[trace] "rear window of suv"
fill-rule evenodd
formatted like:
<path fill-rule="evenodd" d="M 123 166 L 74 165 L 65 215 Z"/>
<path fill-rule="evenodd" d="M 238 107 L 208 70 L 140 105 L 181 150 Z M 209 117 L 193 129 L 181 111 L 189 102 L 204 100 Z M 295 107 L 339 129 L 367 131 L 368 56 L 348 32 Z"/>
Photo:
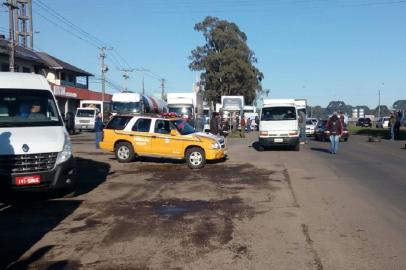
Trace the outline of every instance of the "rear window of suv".
<path fill-rule="evenodd" d="M 119 116 L 115 116 L 110 120 L 105 128 L 105 129 L 122 130 L 126 127 L 127 123 L 131 120 L 132 117 Z"/>

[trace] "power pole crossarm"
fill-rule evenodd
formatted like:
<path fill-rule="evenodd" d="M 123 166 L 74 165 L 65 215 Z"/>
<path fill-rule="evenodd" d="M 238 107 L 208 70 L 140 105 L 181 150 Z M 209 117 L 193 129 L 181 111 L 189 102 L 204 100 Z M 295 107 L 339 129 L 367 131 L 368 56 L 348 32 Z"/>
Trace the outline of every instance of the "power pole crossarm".
<path fill-rule="evenodd" d="M 124 69 L 118 69 L 118 70 L 123 72 L 124 84 L 124 89 L 125 91 L 129 89 L 127 89 L 128 87 L 128 79 L 131 77 L 127 74 L 130 72 L 132 72 L 136 69 L 130 69 L 132 68 L 127 69 L 123 68 Z"/>
<path fill-rule="evenodd" d="M 102 100 L 104 103 L 105 99 L 105 94 L 106 78 L 106 74 L 108 70 L 108 66 L 105 63 L 106 54 L 106 50 L 111 50 L 111 48 L 104 47 L 100 47 L 102 48 L 99 48 L 100 52 L 99 54 L 101 67 L 102 91 Z"/>

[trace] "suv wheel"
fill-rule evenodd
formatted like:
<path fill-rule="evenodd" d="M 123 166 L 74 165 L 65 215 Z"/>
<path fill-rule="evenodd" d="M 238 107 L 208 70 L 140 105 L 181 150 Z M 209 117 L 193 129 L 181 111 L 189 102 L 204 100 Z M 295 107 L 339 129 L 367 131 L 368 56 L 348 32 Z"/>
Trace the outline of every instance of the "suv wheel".
<path fill-rule="evenodd" d="M 186 153 L 186 161 L 190 169 L 198 169 L 203 168 L 206 162 L 204 151 L 200 148 L 194 147 L 189 149 L 188 149 Z"/>
<path fill-rule="evenodd" d="M 131 144 L 127 142 L 121 142 L 119 143 L 118 143 L 115 149 L 115 155 L 117 159 L 120 163 L 126 163 L 130 162 L 134 160 L 135 154 L 133 148 Z"/>

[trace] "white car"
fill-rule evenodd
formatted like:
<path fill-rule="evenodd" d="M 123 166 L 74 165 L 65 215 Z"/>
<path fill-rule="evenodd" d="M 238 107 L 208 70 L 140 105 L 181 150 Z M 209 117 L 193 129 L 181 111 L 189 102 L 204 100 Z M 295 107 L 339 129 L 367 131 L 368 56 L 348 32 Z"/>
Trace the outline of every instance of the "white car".
<path fill-rule="evenodd" d="M 315 131 L 318 121 L 316 118 L 307 118 L 306 123 L 306 135 L 309 136 L 313 136 L 315 135 Z"/>
<path fill-rule="evenodd" d="M 389 125 L 390 117 L 382 117 L 380 118 L 379 118 L 376 124 L 376 128 L 385 128 L 385 129 L 389 128 Z"/>

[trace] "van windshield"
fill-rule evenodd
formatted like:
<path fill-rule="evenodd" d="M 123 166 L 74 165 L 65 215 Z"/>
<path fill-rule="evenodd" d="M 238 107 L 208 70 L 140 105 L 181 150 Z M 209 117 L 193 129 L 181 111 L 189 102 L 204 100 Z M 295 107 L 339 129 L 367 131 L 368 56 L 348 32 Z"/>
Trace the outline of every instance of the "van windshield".
<path fill-rule="evenodd" d="M 95 115 L 95 110 L 85 109 L 78 109 L 77 112 L 76 117 L 78 117 L 93 118 Z"/>
<path fill-rule="evenodd" d="M 292 120 L 296 120 L 296 111 L 295 107 L 285 106 L 281 106 L 283 107 L 273 107 L 263 108 L 262 110 L 261 117 L 261 121 L 273 121 Z"/>
<path fill-rule="evenodd" d="M 0 127 L 18 127 L 41 126 L 62 126 L 63 124 L 58 112 L 52 93 L 46 90 L 13 89 L 0 89 Z"/>

